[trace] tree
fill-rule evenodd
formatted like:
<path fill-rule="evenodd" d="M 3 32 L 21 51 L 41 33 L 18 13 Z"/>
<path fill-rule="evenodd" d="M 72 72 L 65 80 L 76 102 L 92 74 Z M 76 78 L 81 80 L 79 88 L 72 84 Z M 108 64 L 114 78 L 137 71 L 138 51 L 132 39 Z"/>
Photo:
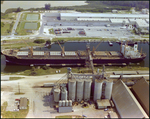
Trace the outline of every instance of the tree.
<path fill-rule="evenodd" d="M 19 7 L 18 7 L 16 12 L 21 12 L 21 8 Z"/>
<path fill-rule="evenodd" d="M 45 4 L 45 8 L 46 10 L 50 10 L 51 4 Z"/>

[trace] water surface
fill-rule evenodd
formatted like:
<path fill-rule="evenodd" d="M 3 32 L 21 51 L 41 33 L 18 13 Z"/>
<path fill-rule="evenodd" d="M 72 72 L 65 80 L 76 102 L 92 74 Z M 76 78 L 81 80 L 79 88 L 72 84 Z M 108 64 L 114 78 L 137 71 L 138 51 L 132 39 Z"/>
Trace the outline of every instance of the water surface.
<path fill-rule="evenodd" d="M 45 7 L 45 4 L 50 3 L 51 5 L 51 7 L 64 6 L 77 6 L 84 5 L 88 4 L 84 2 L 86 1 L 4 1 L 2 5 L 1 3 L 1 12 L 6 12 L 4 11 L 10 8 L 17 8 L 19 7 L 25 9 L 34 8 L 38 8 Z"/>

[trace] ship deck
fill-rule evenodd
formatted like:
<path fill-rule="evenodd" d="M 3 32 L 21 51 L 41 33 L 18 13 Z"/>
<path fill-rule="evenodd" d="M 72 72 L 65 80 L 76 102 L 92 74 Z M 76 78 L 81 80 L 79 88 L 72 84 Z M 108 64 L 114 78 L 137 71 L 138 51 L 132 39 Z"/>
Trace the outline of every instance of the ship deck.
<path fill-rule="evenodd" d="M 29 51 L 17 51 L 13 50 L 13 51 L 10 50 L 4 51 L 2 53 L 8 56 L 13 56 L 17 58 L 18 59 L 86 59 L 88 54 L 87 53 L 86 51 L 65 51 L 65 55 L 63 56 L 62 57 L 61 51 L 33 51 L 33 53 L 32 53 Z M 96 51 L 93 53 L 91 52 L 92 59 L 122 59 L 124 58 L 122 54 L 120 52 L 116 51 Z"/>

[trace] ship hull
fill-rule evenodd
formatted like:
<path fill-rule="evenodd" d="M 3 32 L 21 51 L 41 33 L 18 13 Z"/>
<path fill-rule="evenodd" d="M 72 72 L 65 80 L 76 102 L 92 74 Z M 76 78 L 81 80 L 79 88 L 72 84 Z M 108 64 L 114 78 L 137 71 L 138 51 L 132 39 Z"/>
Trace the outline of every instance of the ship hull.
<path fill-rule="evenodd" d="M 17 59 L 17 58 L 13 56 L 9 56 L 5 55 L 6 59 L 6 62 L 10 64 L 21 65 L 41 65 L 56 66 L 85 66 L 85 59 L 73 59 L 75 58 L 69 59 Z M 140 58 L 128 59 L 124 58 L 118 59 L 93 59 L 93 64 L 95 65 L 110 64 L 114 65 L 112 64 L 118 64 L 127 63 L 125 64 L 133 63 L 137 63 L 143 60 L 145 58 L 144 56 Z"/>

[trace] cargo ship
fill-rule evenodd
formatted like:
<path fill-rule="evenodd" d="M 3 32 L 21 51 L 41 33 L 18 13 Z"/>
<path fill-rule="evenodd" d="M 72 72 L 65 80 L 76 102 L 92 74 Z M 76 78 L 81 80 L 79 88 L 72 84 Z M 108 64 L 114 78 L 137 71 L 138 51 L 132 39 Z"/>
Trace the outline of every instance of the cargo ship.
<path fill-rule="evenodd" d="M 136 42 L 133 47 L 129 46 L 126 44 L 121 44 L 120 49 L 120 51 L 96 51 L 96 48 L 93 47 L 93 51 L 92 49 L 90 52 L 88 47 L 85 51 L 79 51 L 81 50 L 75 51 L 64 51 L 64 47 L 62 48 L 61 46 L 62 51 L 34 51 L 32 47 L 31 47 L 29 51 L 25 51 L 9 49 L 2 50 L 1 52 L 6 58 L 6 62 L 9 63 L 19 65 L 28 65 L 33 66 L 37 65 L 56 66 L 85 66 L 88 58 L 93 61 L 93 65 L 111 65 L 135 63 L 137 63 L 143 60 L 146 56 L 146 54 L 138 51 L 138 45 Z"/>

